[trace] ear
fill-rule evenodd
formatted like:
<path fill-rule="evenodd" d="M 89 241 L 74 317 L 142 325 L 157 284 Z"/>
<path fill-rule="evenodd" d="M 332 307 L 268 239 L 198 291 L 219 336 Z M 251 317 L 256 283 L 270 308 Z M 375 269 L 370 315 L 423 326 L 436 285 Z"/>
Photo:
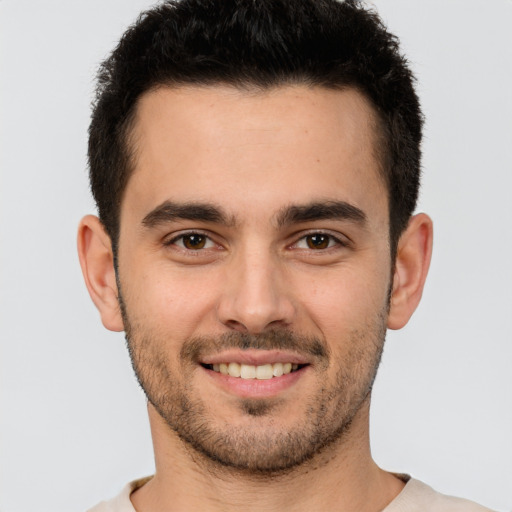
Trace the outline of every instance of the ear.
<path fill-rule="evenodd" d="M 96 216 L 88 215 L 81 220 L 78 231 L 78 251 L 80 263 L 85 282 L 92 300 L 100 312 L 102 323 L 108 329 L 114 331 L 123 331 L 124 328 L 118 300 L 118 294 L 111 241 L 102 224 Z"/>
<path fill-rule="evenodd" d="M 433 224 L 431 218 L 422 213 L 414 216 L 410 219 L 408 226 L 400 238 L 398 245 L 393 280 L 393 286 L 390 304 L 390 311 L 388 317 L 388 329 L 400 329 L 406 325 L 419 303 L 421 298 L 431 259 L 433 236 Z"/>

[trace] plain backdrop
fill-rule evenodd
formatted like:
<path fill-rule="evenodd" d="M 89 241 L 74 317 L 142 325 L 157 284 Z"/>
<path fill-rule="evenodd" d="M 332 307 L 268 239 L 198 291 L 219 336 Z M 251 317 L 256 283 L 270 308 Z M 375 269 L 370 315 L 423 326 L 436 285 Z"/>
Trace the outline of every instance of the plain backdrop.
<path fill-rule="evenodd" d="M 75 248 L 76 227 L 82 214 L 94 212 L 87 181 L 86 142 L 95 70 L 126 28 L 149 3 L 142 0 L 0 0 L 1 173 L 0 184 L 0 334 L 1 338 L 0 511 L 80 511 L 118 492 L 128 480 L 153 473 L 152 451 L 144 397 L 133 377 L 122 334 L 105 331 L 83 285 Z M 427 120 L 424 145 L 424 178 L 419 210 L 428 212 L 435 222 L 435 252 L 422 304 L 406 329 L 389 334 L 372 404 L 373 455 L 385 469 L 409 473 L 444 492 L 464 496 L 502 511 L 512 511 L 512 42 L 512 0 L 376 0 L 374 4 L 390 28 L 399 36 L 419 81 L 419 90 Z"/>

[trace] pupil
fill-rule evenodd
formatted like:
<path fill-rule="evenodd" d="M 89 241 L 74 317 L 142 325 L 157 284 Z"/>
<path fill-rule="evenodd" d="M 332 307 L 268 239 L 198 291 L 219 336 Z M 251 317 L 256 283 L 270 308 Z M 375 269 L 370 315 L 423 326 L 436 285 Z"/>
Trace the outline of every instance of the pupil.
<path fill-rule="evenodd" d="M 205 244 L 205 238 L 203 235 L 193 234 L 194 235 L 189 235 L 185 237 L 184 242 L 184 244 L 187 248 L 192 249 L 201 249 Z"/>
<path fill-rule="evenodd" d="M 308 244 L 310 248 L 322 249 L 327 247 L 329 242 L 329 237 L 325 235 L 310 235 L 308 238 Z"/>

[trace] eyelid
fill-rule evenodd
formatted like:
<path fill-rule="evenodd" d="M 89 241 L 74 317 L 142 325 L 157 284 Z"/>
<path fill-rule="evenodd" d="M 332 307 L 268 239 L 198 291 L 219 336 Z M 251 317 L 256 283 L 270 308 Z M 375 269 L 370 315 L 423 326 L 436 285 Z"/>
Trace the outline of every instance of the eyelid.
<path fill-rule="evenodd" d="M 222 245 L 215 241 L 210 232 L 199 229 L 190 229 L 167 235 L 162 242 L 164 246 L 171 246 L 173 245 L 186 252 L 199 252 L 213 247 L 211 246 L 222 247 Z M 321 235 L 329 237 L 335 244 L 325 249 L 319 249 L 318 252 L 320 252 L 335 248 L 336 246 L 345 247 L 350 246 L 351 241 L 347 236 L 340 233 L 333 234 L 332 231 L 320 229 L 312 229 L 305 232 L 303 231 L 294 235 L 295 241 L 288 246 L 291 248 L 297 248 L 297 245 L 307 237 L 314 235 Z M 206 237 L 210 246 L 195 251 L 179 245 L 176 242 L 185 237 L 191 235 L 198 235 Z M 304 250 L 315 251 L 309 248 Z"/>
<path fill-rule="evenodd" d="M 162 242 L 164 246 L 168 247 L 173 245 L 179 248 L 180 250 L 192 253 L 196 252 L 204 251 L 205 249 L 209 249 L 213 246 L 219 247 L 221 245 L 214 241 L 214 240 L 210 233 L 206 231 L 198 229 L 191 229 L 173 233 L 165 237 Z M 208 243 L 212 244 L 212 246 L 203 248 L 195 250 L 186 248 L 186 247 L 178 245 L 176 242 L 181 239 L 187 236 L 191 236 L 192 235 L 198 235 L 202 236 L 206 238 Z"/>
<path fill-rule="evenodd" d="M 320 252 L 335 248 L 336 247 L 350 247 L 351 240 L 346 236 L 339 233 L 333 234 L 330 230 L 317 229 L 313 229 L 306 232 L 302 232 L 300 237 L 296 238 L 296 241 L 290 245 L 291 248 L 295 248 L 302 249 L 310 251 L 315 252 L 315 249 L 307 248 L 298 248 L 297 246 L 301 241 L 305 240 L 308 236 L 319 235 L 326 236 L 335 242 L 335 245 L 329 246 L 324 249 L 317 249 L 316 251 Z"/>

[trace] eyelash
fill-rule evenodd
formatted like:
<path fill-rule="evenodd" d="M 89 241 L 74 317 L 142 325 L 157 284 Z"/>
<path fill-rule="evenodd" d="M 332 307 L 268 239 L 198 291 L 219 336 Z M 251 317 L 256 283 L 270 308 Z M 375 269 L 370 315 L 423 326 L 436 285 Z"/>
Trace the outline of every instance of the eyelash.
<path fill-rule="evenodd" d="M 215 245 L 215 243 L 210 236 L 206 233 L 199 231 L 191 231 L 189 232 L 181 233 L 168 240 L 164 241 L 164 246 L 172 246 L 174 245 L 183 251 L 192 253 L 199 252 L 205 248 L 205 247 L 201 247 L 197 249 L 188 248 L 184 246 L 184 238 L 196 236 L 201 237 L 205 239 L 205 243 L 208 244 Z M 182 241 L 183 246 L 178 245 L 178 241 Z M 206 247 L 207 249 L 212 247 Z"/>
<path fill-rule="evenodd" d="M 329 233 L 322 231 L 313 231 L 303 235 L 295 242 L 288 247 L 295 248 L 299 250 L 303 250 L 315 252 L 322 252 L 337 246 L 346 247 L 350 244 Z M 198 253 L 206 249 L 210 249 L 216 244 L 207 233 L 199 231 L 192 231 L 188 232 L 182 233 L 168 240 L 164 241 L 164 246 L 176 246 L 181 250 L 190 253 Z M 192 237 L 195 236 L 201 237 L 205 240 L 205 245 L 209 245 L 209 247 L 200 247 L 196 249 L 190 248 L 185 246 L 184 241 L 187 237 Z M 316 237 L 327 237 L 327 247 L 319 248 L 312 248 L 307 241 L 308 237 Z M 307 247 L 298 247 L 301 242 L 303 242 L 309 246 Z M 177 244 L 181 239 L 182 245 Z"/>
<path fill-rule="evenodd" d="M 338 247 L 347 247 L 349 244 L 345 241 L 338 237 L 337 237 L 330 233 L 323 231 L 312 231 L 305 234 L 290 246 L 295 247 L 300 250 L 308 250 L 314 252 L 321 252 Z M 308 237 L 315 237 L 313 236 L 322 237 L 327 237 L 328 241 L 327 240 L 328 245 L 327 247 L 318 249 L 313 248 L 309 245 L 307 241 Z M 308 247 L 301 248 L 297 246 L 302 242 L 308 245 Z"/>

